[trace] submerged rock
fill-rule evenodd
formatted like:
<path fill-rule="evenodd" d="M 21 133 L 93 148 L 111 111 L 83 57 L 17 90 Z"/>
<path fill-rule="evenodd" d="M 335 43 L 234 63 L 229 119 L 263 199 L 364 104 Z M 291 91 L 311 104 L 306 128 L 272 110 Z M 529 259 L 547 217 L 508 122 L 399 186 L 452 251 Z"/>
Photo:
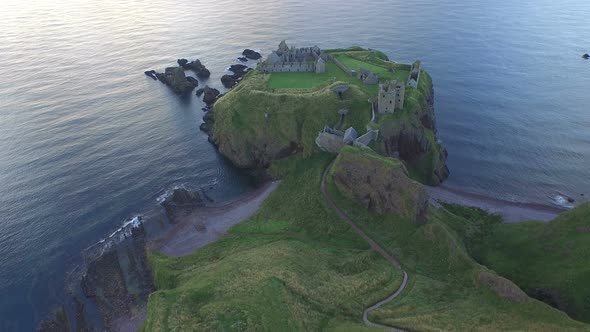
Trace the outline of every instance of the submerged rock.
<path fill-rule="evenodd" d="M 581 57 L 587 60 L 590 59 L 590 55 L 589 54 L 585 54 Z"/>
<path fill-rule="evenodd" d="M 244 57 L 238 57 L 237 59 L 242 62 L 247 62 L 248 60 L 248 58 Z"/>
<path fill-rule="evenodd" d="M 204 205 L 203 199 L 196 193 L 183 188 L 179 188 L 174 190 L 173 194 L 166 198 L 161 204 L 164 208 L 169 219 L 170 223 L 175 224 L 181 221 L 182 217 L 183 217 L 193 212 L 195 208 L 200 207 Z"/>
<path fill-rule="evenodd" d="M 260 53 L 250 49 L 245 49 L 242 53 L 242 55 L 249 59 L 256 60 L 260 59 L 262 57 Z"/>

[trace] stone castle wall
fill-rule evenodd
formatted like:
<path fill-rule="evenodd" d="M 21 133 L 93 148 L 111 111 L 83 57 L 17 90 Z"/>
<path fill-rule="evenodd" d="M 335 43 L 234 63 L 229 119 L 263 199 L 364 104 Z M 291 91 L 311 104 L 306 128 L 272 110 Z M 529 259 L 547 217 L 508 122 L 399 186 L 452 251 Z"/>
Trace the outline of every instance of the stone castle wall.
<path fill-rule="evenodd" d="M 350 76 L 352 76 L 354 75 L 353 71 L 348 68 L 333 56 L 329 56 L 329 59 L 335 63 L 338 67 Z"/>

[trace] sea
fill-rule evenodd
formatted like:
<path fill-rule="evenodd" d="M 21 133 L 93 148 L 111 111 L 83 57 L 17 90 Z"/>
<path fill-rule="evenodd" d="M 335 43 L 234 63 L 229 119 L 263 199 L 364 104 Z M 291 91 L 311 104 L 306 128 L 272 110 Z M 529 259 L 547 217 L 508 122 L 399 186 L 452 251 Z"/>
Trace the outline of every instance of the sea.
<path fill-rule="evenodd" d="M 449 188 L 515 202 L 565 205 L 569 196 L 578 204 L 590 197 L 590 63 L 580 56 L 590 52 L 590 4 L 583 0 L 470 0 L 347 0 L 219 0 L 215 1 L 191 0 L 1 0 L 0 5 L 0 175 L 0 331 L 31 331 L 64 298 L 68 271 L 79 261 L 81 251 L 104 239 L 144 211 L 158 205 L 158 199 L 177 186 L 203 190 L 216 201 L 228 200 L 250 189 L 253 181 L 226 161 L 199 130 L 204 104 L 194 95 L 180 97 L 142 72 L 174 65 L 177 58 L 200 59 L 212 72 L 211 78 L 199 83 L 222 89 L 220 78 L 246 47 L 258 50 L 265 56 L 283 40 L 298 46 L 318 45 L 323 48 L 358 46 L 382 50 L 394 61 L 407 63 L 419 59 L 433 78 L 438 137 L 449 151 L 448 164 L 451 174 L 445 184 Z"/>

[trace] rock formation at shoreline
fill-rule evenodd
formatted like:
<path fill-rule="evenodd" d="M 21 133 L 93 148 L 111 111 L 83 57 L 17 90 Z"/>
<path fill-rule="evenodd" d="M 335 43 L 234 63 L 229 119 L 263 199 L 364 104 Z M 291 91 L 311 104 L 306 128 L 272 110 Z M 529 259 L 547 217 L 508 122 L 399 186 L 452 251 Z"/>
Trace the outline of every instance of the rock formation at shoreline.
<path fill-rule="evenodd" d="M 183 188 L 174 189 L 174 192 L 164 200 L 161 204 L 164 208 L 171 224 L 175 224 L 179 222 L 181 218 L 191 213 L 196 208 L 204 206 L 204 202 L 200 195 L 196 193 Z"/>
<path fill-rule="evenodd" d="M 200 97 L 202 94 L 203 98 L 203 102 L 208 106 L 208 109 L 212 104 L 213 105 L 220 95 L 220 91 L 216 89 L 212 88 L 208 86 L 205 86 L 205 87 L 196 91 L 196 95 Z"/>
<path fill-rule="evenodd" d="M 144 228 L 142 224 L 132 229 L 130 236 L 110 250 L 87 263 L 88 267 L 86 272 L 81 281 L 81 286 L 85 295 L 97 305 L 103 317 L 105 326 L 110 330 L 115 319 L 123 317 L 130 317 L 136 309 L 144 305 L 149 294 L 154 291 L 153 280 L 145 249 L 146 237 Z"/>
<path fill-rule="evenodd" d="M 237 85 L 242 78 L 247 72 L 251 70 L 251 69 L 244 65 L 240 64 L 235 64 L 230 66 L 229 70 L 233 72 L 233 74 L 229 75 L 227 74 L 222 76 L 221 79 L 222 84 L 227 88 L 230 89 Z"/>
<path fill-rule="evenodd" d="M 165 84 L 171 88 L 175 93 L 180 94 L 185 94 L 193 90 L 198 84 L 198 83 L 194 78 L 188 79 L 187 78 L 182 67 L 167 67 L 164 73 L 156 73 L 155 75 L 159 81 Z"/>
<path fill-rule="evenodd" d="M 38 330 L 44 332 L 71 331 L 110 331 L 116 329 L 114 322 L 121 319 L 128 320 L 136 316 L 139 311 L 144 310 L 149 294 L 155 290 L 151 269 L 148 262 L 146 252 L 146 233 L 142 223 L 134 225 L 129 225 L 127 229 L 119 232 L 120 241 L 108 244 L 104 243 L 99 247 L 85 254 L 86 270 L 79 282 L 79 288 L 85 299 L 80 299 L 76 294 L 59 306 L 53 316 L 40 322 Z M 86 310 L 85 301 L 96 306 L 93 310 Z M 94 313 L 97 308 L 101 320 L 97 321 Z"/>
<path fill-rule="evenodd" d="M 249 59 L 256 60 L 260 59 L 262 57 L 260 53 L 250 49 L 245 49 L 242 53 L 243 56 Z"/>
<path fill-rule="evenodd" d="M 198 77 L 203 79 L 211 77 L 210 76 L 210 71 L 203 65 L 199 59 L 195 59 L 195 60 L 189 62 L 187 59 L 178 59 L 177 62 L 180 66 L 186 70 L 191 70 L 195 72 L 197 76 Z"/>

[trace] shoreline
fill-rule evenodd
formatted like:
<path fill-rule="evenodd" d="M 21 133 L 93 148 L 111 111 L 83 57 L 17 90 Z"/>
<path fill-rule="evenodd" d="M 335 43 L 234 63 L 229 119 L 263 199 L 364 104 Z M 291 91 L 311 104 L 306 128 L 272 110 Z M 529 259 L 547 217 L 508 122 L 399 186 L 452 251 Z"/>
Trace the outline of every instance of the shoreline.
<path fill-rule="evenodd" d="M 249 218 L 257 212 L 260 206 L 266 199 L 279 185 L 281 180 L 268 182 L 259 188 L 245 193 L 230 201 L 209 204 L 205 206 L 193 209 L 189 214 L 179 217 L 180 221 L 162 234 L 146 243 L 146 249 L 154 250 L 171 257 L 180 257 L 192 254 L 200 248 L 217 240 L 233 226 Z M 147 302 L 140 307 L 135 309 L 132 316 L 117 317 L 113 323 L 113 330 L 120 332 L 135 332 L 141 327 L 147 317 Z"/>
<path fill-rule="evenodd" d="M 504 223 L 515 223 L 534 220 L 548 222 L 569 209 L 555 206 L 532 203 L 511 202 L 479 194 L 467 192 L 441 185 L 437 187 L 425 186 L 427 192 L 431 199 L 441 202 L 455 204 L 471 207 L 480 208 L 490 213 L 502 215 Z"/>
<path fill-rule="evenodd" d="M 234 225 L 254 215 L 264 201 L 279 185 L 281 181 L 271 181 L 257 189 L 246 193 L 231 201 L 209 205 L 195 209 L 185 216 L 180 217 L 180 222 L 173 226 L 162 235 L 148 244 L 149 250 L 156 250 L 165 255 L 175 257 L 185 256 L 206 245 L 213 242 L 223 235 Z"/>

